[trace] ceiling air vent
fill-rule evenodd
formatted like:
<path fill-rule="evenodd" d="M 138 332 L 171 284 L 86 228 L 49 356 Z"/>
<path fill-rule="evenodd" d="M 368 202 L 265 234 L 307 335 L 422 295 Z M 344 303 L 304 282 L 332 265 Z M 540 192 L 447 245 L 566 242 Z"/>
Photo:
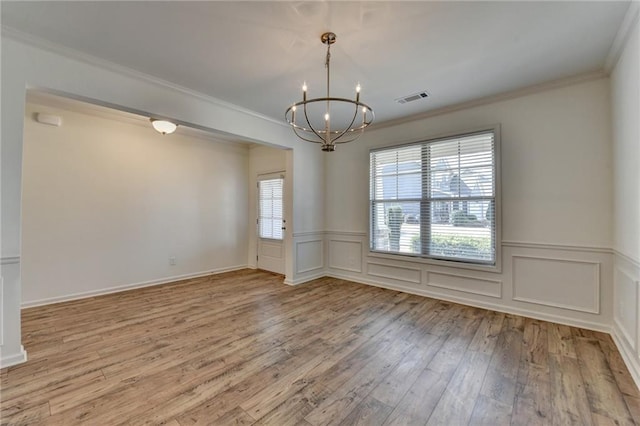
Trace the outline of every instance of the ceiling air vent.
<path fill-rule="evenodd" d="M 416 101 L 422 99 L 427 99 L 430 95 L 425 91 L 413 94 L 403 97 L 396 99 L 395 101 L 400 104 L 404 104 L 409 102 Z"/>

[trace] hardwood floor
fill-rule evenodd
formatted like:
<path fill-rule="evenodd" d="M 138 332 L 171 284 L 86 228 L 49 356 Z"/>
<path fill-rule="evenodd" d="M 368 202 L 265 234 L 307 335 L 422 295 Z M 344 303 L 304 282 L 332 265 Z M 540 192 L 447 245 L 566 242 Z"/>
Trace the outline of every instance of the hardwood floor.
<path fill-rule="evenodd" d="M 182 426 L 199 424 L 316 425 L 324 424 L 361 425 L 569 425 L 631 424 L 640 421 L 640 395 L 609 335 L 327 278 L 297 287 L 282 285 L 282 277 L 259 271 L 245 270 L 23 311 L 23 336 L 29 359 L 28 363 L 1 371 L 2 424 L 107 425 L 165 424 Z"/>

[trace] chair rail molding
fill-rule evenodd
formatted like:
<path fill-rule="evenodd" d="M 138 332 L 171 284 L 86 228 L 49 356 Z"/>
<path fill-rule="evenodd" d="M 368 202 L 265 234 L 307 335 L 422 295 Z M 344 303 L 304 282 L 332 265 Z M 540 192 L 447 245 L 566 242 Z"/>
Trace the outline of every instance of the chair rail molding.
<path fill-rule="evenodd" d="M 0 265 L 3 265 L 16 264 L 20 263 L 20 256 L 16 256 L 11 256 L 1 257 L 0 260 Z"/>

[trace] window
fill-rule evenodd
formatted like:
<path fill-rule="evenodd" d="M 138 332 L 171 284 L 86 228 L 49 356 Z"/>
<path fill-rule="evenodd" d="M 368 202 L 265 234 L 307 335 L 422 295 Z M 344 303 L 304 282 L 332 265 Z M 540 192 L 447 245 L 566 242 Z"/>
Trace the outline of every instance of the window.
<path fill-rule="evenodd" d="M 372 251 L 412 255 L 430 258 L 492 265 L 496 264 L 496 178 L 497 174 L 496 129 L 491 130 L 370 151 L 370 247 Z"/>
<path fill-rule="evenodd" d="M 284 180 L 281 176 L 277 178 L 260 180 L 258 181 L 259 203 L 259 234 L 260 238 L 274 239 L 283 240 L 283 194 Z"/>

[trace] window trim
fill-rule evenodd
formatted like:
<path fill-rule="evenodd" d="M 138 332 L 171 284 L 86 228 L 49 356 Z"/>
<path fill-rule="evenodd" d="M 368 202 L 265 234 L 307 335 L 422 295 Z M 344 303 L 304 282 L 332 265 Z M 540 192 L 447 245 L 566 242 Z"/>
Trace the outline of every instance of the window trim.
<path fill-rule="evenodd" d="M 471 262 L 453 259 L 446 259 L 435 257 L 424 257 L 420 255 L 405 253 L 393 253 L 371 249 L 372 217 L 370 199 L 367 206 L 368 214 L 367 240 L 368 256 L 376 258 L 403 261 L 407 261 L 433 265 L 500 273 L 502 272 L 502 204 L 501 195 L 502 191 L 501 178 L 501 124 L 496 124 L 473 128 L 460 131 L 455 131 L 437 134 L 423 138 L 380 146 L 369 150 L 369 155 L 374 152 L 426 143 L 430 143 L 488 132 L 494 132 L 495 162 L 494 178 L 495 182 L 495 264 L 491 264 L 479 262 Z M 369 165 L 368 172 L 369 192 L 371 181 L 371 170 Z"/>

